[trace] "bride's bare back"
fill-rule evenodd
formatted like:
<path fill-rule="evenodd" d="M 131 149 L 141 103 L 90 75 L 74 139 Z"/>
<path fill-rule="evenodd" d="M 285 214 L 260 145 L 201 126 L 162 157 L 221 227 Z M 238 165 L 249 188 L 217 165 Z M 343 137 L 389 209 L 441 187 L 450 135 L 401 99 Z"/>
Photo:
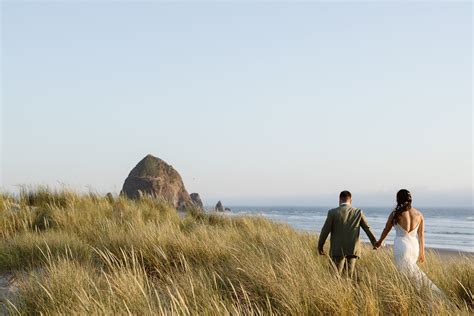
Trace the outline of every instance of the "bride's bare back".
<path fill-rule="evenodd" d="M 423 216 L 420 211 L 414 208 L 410 208 L 408 211 L 401 213 L 397 220 L 397 224 L 402 227 L 405 231 L 410 232 L 417 228 L 421 223 L 423 220 Z"/>
<path fill-rule="evenodd" d="M 410 233 L 416 229 L 418 237 L 419 245 L 419 256 L 418 261 L 423 263 L 425 259 L 424 246 L 424 219 L 422 213 L 415 208 L 411 207 L 408 211 L 401 213 L 397 219 L 397 224 L 408 233 Z M 376 248 L 380 247 L 383 241 L 391 230 L 393 226 L 393 221 L 395 212 L 392 212 L 389 217 L 387 221 L 386 225 L 379 240 L 375 244 Z"/>

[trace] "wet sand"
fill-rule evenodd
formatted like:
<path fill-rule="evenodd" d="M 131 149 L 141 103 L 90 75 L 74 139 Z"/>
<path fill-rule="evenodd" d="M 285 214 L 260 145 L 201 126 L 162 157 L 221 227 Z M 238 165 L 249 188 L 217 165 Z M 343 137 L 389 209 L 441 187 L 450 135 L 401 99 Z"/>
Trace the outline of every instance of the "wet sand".
<path fill-rule="evenodd" d="M 474 259 L 474 253 L 472 252 L 468 252 L 451 249 L 433 248 L 426 248 L 426 253 L 431 253 L 437 255 L 442 259 L 458 259 L 461 257 L 466 257 L 472 259 Z"/>
<path fill-rule="evenodd" d="M 444 260 L 459 259 L 465 257 L 474 260 L 474 252 L 469 252 L 452 249 L 434 248 L 426 247 L 425 250 L 427 256 L 432 255 L 438 256 L 440 259 Z M 387 251 L 392 249 L 392 245 L 386 245 L 381 248 L 377 251 Z M 364 243 L 367 247 L 371 247 L 372 246 L 368 243 Z"/>

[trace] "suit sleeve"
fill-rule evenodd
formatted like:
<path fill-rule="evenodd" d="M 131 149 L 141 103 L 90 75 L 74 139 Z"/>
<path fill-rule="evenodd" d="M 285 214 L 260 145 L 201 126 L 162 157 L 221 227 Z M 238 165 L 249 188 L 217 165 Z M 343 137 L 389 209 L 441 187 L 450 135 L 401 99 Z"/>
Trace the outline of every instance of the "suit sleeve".
<path fill-rule="evenodd" d="M 363 229 L 369 238 L 373 246 L 376 242 L 377 241 L 376 238 L 373 233 L 362 210 L 361 211 L 361 220 L 360 225 Z"/>
<path fill-rule="evenodd" d="M 331 231 L 332 225 L 332 217 L 330 212 L 329 211 L 325 222 L 321 230 L 319 237 L 318 246 L 318 250 L 322 250 L 324 246 L 326 240 L 328 236 Z"/>

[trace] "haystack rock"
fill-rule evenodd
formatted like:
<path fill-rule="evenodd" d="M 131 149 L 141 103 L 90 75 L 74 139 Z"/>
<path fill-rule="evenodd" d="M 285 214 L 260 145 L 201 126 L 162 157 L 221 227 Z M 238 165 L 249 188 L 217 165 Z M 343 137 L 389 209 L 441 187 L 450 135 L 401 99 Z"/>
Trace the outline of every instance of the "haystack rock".
<path fill-rule="evenodd" d="M 164 161 L 151 155 L 148 155 L 140 161 L 131 171 L 124 183 L 122 191 L 126 196 L 132 199 L 137 199 L 142 194 L 164 199 L 170 203 L 176 208 L 181 209 L 191 204 L 191 199 L 185 188 L 181 177 L 175 169 Z"/>
<path fill-rule="evenodd" d="M 191 200 L 195 206 L 202 210 L 204 208 L 203 203 L 201 199 L 199 194 L 197 193 L 191 193 L 190 196 Z"/>
<path fill-rule="evenodd" d="M 224 212 L 224 208 L 220 200 L 219 200 L 215 207 L 215 211 L 220 212 Z"/>

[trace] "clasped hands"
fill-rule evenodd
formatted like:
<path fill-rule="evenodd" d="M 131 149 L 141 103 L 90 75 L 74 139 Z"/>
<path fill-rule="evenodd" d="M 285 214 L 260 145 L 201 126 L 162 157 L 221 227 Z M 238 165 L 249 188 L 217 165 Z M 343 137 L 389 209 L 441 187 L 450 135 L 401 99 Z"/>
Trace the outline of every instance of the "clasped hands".
<path fill-rule="evenodd" d="M 382 245 L 382 240 L 379 240 L 374 243 L 373 248 L 375 250 L 379 249 Z"/>

